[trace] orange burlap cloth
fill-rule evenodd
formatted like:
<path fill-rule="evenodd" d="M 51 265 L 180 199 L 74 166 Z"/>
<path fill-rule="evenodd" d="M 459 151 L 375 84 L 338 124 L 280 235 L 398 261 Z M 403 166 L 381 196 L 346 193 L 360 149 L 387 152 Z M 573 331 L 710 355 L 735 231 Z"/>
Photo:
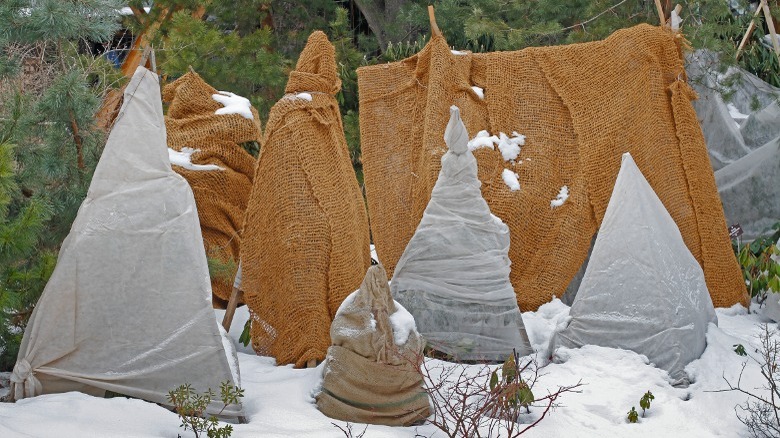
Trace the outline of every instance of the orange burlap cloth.
<path fill-rule="evenodd" d="M 286 90 L 288 94 L 275 104 L 270 113 L 245 219 L 242 253 L 242 284 L 245 300 L 254 315 L 251 334 L 253 346 L 258 353 L 273 355 L 279 364 L 305 365 L 311 359 L 323 360 L 330 343 L 329 328 L 335 312 L 345 297 L 358 288 L 370 263 L 368 221 L 364 202 L 350 159 L 335 95 L 341 87 L 336 73 L 335 50 L 323 32 L 315 32 L 310 37 L 289 80 Z"/>
<path fill-rule="evenodd" d="M 434 37 L 420 53 L 401 62 L 358 68 L 362 157 L 374 241 L 379 258 L 391 273 L 421 218 L 440 168 L 440 157 L 447 151 L 443 139 L 450 104 L 458 106 L 471 136 L 484 129 L 492 134 L 517 132 L 527 137 L 517 161 L 505 161 L 498 150 L 476 149 L 483 195 L 494 213 L 511 227 L 512 282 L 522 311 L 535 310 L 554 295 L 560 296 L 586 257 L 591 239 L 602 221 L 624 153 L 629 151 L 677 224 L 688 247 L 702 266 L 714 305 L 729 306 L 747 300 L 741 274 L 730 245 L 724 216 L 700 127 L 690 101 L 695 95 L 686 82 L 678 37 L 666 30 L 646 24 L 618 31 L 603 41 L 554 47 L 529 48 L 520 51 L 480 54 L 452 53 L 443 37 Z M 519 174 L 520 190 L 511 192 L 500 175 L 505 168 Z M 571 194 L 562 206 L 553 209 L 550 203 L 565 184 Z M 479 96 L 473 86 L 484 89 L 484 100 Z"/>
<path fill-rule="evenodd" d="M 219 92 L 209 85 L 196 73 L 190 72 L 163 88 L 163 100 L 170 103 L 165 119 L 168 146 L 179 152 L 185 147 L 200 150 L 191 156 L 192 164 L 220 166 L 221 170 L 191 170 L 174 164 L 173 169 L 187 179 L 194 193 L 207 255 L 225 261 L 232 260 L 238 265 L 243 219 L 254 175 L 255 160 L 240 144 L 245 142 L 261 140 L 261 129 L 257 111 L 251 107 L 253 119 L 248 119 L 238 114 L 214 114 L 224 106 L 211 97 Z M 215 307 L 225 307 L 232 291 L 232 280 L 212 278 L 213 303 Z"/>

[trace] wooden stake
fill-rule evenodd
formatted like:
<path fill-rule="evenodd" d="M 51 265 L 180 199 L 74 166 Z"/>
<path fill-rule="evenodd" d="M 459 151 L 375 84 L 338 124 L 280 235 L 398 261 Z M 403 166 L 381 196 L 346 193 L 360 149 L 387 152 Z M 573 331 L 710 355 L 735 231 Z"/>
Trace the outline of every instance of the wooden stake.
<path fill-rule="evenodd" d="M 229 332 L 238 302 L 243 299 L 243 292 L 239 288 L 233 287 L 231 295 L 229 299 L 225 314 L 223 320 L 222 325 L 226 332 Z"/>
<path fill-rule="evenodd" d="M 763 0 L 759 3 L 763 10 L 766 21 L 770 32 L 770 36 L 776 55 L 780 62 L 780 44 L 777 38 L 777 34 L 772 16 L 766 0 Z"/>
<path fill-rule="evenodd" d="M 748 40 L 752 34 L 756 26 L 755 20 L 758 16 L 762 10 L 762 6 L 765 2 L 765 0 L 761 0 L 752 18 L 748 28 L 739 45 L 734 59 L 738 60 L 745 45 Z"/>
<path fill-rule="evenodd" d="M 666 25 L 665 14 L 662 6 L 660 0 L 655 0 L 655 3 L 659 17 L 660 26 L 662 26 Z"/>
<path fill-rule="evenodd" d="M 435 18 L 434 9 L 433 5 L 429 5 L 428 8 L 428 12 L 432 36 L 441 36 L 442 34 L 436 22 Z"/>

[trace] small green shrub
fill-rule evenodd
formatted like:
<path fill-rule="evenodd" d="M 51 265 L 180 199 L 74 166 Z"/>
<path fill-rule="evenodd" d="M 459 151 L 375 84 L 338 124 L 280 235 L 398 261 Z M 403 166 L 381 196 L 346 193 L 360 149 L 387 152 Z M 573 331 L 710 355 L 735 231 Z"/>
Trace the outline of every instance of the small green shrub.
<path fill-rule="evenodd" d="M 738 261 L 742 270 L 748 292 L 752 298 L 758 298 L 762 303 L 768 293 L 780 293 L 780 265 L 773 256 L 780 256 L 780 250 L 778 250 L 778 241 L 780 241 L 780 222 L 776 222 L 772 227 L 775 231 L 772 235 L 760 237 L 740 248 L 738 244 L 734 246 Z"/>
<path fill-rule="evenodd" d="M 630 424 L 631 423 L 637 423 L 638 421 L 638 413 L 633 406 L 629 412 L 628 411 L 627 418 Z"/>
<path fill-rule="evenodd" d="M 742 344 L 734 344 L 733 346 L 735 347 L 734 350 L 735 353 L 740 356 L 747 356 L 747 354 L 745 348 Z"/>
<path fill-rule="evenodd" d="M 168 393 L 168 399 L 181 420 L 184 430 L 192 430 L 197 438 L 204 436 L 211 438 L 227 438 L 231 436 L 233 429 L 232 425 L 220 426 L 218 419 L 213 415 L 208 417 L 204 415 L 206 410 L 216 395 L 210 387 L 204 394 L 199 394 L 186 382 Z M 221 383 L 220 392 L 220 399 L 224 405 L 218 415 L 231 404 L 238 404 L 244 393 L 244 389 L 231 385 L 228 381 Z"/>
<path fill-rule="evenodd" d="M 652 400 L 654 400 L 654 398 L 653 394 L 649 391 L 647 391 L 642 397 L 640 400 L 640 407 L 641 407 L 643 411 L 642 416 L 644 419 L 646 410 L 650 409 L 650 405 Z"/>
<path fill-rule="evenodd" d="M 530 405 L 534 402 L 535 398 L 533 393 L 527 382 L 522 379 L 520 369 L 518 365 L 519 358 L 515 352 L 503 363 L 501 370 L 501 377 L 498 368 L 492 372 L 489 385 L 491 391 L 497 391 L 498 398 L 498 402 L 504 406 L 513 408 L 524 407 L 526 412 L 530 412 Z"/>

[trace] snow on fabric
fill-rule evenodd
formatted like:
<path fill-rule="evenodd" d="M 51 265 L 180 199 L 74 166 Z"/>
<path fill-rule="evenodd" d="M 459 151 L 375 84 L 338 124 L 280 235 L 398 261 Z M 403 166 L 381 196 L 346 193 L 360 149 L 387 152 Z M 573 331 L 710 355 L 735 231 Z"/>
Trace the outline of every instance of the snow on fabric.
<path fill-rule="evenodd" d="M 253 120 L 253 115 L 251 111 L 251 105 L 248 99 L 230 92 L 223 91 L 219 91 L 218 94 L 213 94 L 211 98 L 223 105 L 223 108 L 217 109 L 214 113 L 218 115 L 238 114 L 247 119 Z"/>
<path fill-rule="evenodd" d="M 102 396 L 107 390 L 167 405 L 167 391 L 185 382 L 192 384 L 195 390 L 217 389 L 222 381 L 240 384 L 232 375 L 228 357 L 236 355 L 231 344 L 223 344 L 212 310 L 209 276 L 193 194 L 187 182 L 172 170 L 168 160 L 158 76 L 139 66 L 125 91 L 124 101 L 95 172 L 86 198 L 61 249 L 56 267 L 29 321 L 12 376 L 12 397 L 17 400 L 49 393 L 76 391 Z M 224 415 L 240 415 L 241 407 L 233 404 L 224 411 Z M 215 404 L 208 410 L 215 413 L 222 407 Z"/>
<path fill-rule="evenodd" d="M 398 263 L 391 285 L 393 295 L 415 318 L 418 329 L 432 347 L 461 360 L 503 360 L 514 348 L 522 355 L 529 354 L 531 350 L 513 289 L 508 277 L 510 271 L 508 226 L 495 219 L 480 192 L 481 184 L 477 178 L 477 161 L 469 150 L 467 143 L 469 138 L 457 107 L 452 107 L 444 138 L 450 150 L 442 157 L 442 168 L 421 221 Z"/>
<path fill-rule="evenodd" d="M 504 161 L 512 161 L 516 160 L 521 150 L 521 146 L 525 145 L 525 136 L 514 131 L 510 137 L 502 131 L 497 135 L 492 135 L 486 130 L 482 130 L 477 133 L 475 137 L 468 142 L 468 146 L 469 150 L 473 151 L 480 148 L 486 148 L 495 149 L 494 144 L 497 145 Z M 481 99 L 485 97 L 480 90 L 479 95 Z"/>
<path fill-rule="evenodd" d="M 708 324 L 717 321 L 701 268 L 686 246 L 675 223 L 628 153 L 623 156 L 621 167 L 583 279 L 570 312 L 571 320 L 566 328 L 556 332 L 551 341 L 548 353 L 552 356 L 559 347 L 574 348 L 589 344 L 631 350 L 647 356 L 651 363 L 667 371 L 674 381 L 684 383 L 688 380 L 683 367 L 700 357 L 706 346 L 705 336 Z"/>
<path fill-rule="evenodd" d="M 512 161 L 518 158 L 521 148 L 519 147 L 525 145 L 525 136 L 521 135 L 514 131 L 511 138 L 502 132 L 499 132 L 499 140 L 498 147 L 502 155 L 503 161 Z"/>
<path fill-rule="evenodd" d="M 516 191 L 520 189 L 519 175 L 511 170 L 509 169 L 504 169 L 502 172 L 502 178 L 504 182 L 511 191 Z"/>
<path fill-rule="evenodd" d="M 224 169 L 222 167 L 212 164 L 200 165 L 202 164 L 193 164 L 191 160 L 192 154 L 201 150 L 185 147 L 181 151 L 177 151 L 168 147 L 168 152 L 170 163 L 173 165 L 179 166 L 191 170 L 199 171 L 222 170 Z"/>
<path fill-rule="evenodd" d="M 323 380 L 316 398 L 318 408 L 326 415 L 343 421 L 401 426 L 414 424 L 423 421 L 429 414 L 429 402 L 427 394 L 422 388 L 423 378 L 418 370 L 418 366 L 423 357 L 424 341 L 415 328 L 414 319 L 392 299 L 386 272 L 380 264 L 369 268 L 359 289 L 345 299 L 332 323 L 330 331 L 332 343 L 328 350 L 323 373 Z"/>
<path fill-rule="evenodd" d="M 476 86 L 472 86 L 471 88 L 474 92 L 479 98 L 480 99 L 484 99 L 484 89 L 480 87 Z"/>
<path fill-rule="evenodd" d="M 567 199 L 568 199 L 569 195 L 568 187 L 564 185 L 565 186 L 562 186 L 558 194 L 555 199 L 551 200 L 550 205 L 551 203 L 551 207 L 558 207 L 562 206 Z"/>
<path fill-rule="evenodd" d="M 470 151 L 473 151 L 479 148 L 485 147 L 486 148 L 494 149 L 494 143 L 498 143 L 499 140 L 497 136 L 491 136 L 487 130 L 482 130 L 477 133 L 475 137 L 468 142 L 467 145 Z"/>

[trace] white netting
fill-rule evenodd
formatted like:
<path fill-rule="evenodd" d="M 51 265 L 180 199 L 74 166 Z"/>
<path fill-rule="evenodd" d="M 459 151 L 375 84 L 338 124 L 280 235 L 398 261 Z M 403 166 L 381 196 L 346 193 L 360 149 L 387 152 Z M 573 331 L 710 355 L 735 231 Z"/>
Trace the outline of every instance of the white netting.
<path fill-rule="evenodd" d="M 461 360 L 504 360 L 515 348 L 521 355 L 530 354 L 531 350 L 513 288 L 509 280 L 510 262 L 508 255 L 510 240 L 508 227 L 498 218 L 492 214 L 480 191 L 481 184 L 477 177 L 477 161 L 467 147 L 469 136 L 461 120 L 458 108 L 452 106 L 450 119 L 444 138 L 450 150 L 442 158 L 442 167 L 422 219 L 396 267 L 391 286 L 394 297 L 414 315 L 419 330 L 430 346 Z"/>
<path fill-rule="evenodd" d="M 550 342 L 550 355 L 559 347 L 575 348 L 589 344 L 631 350 L 644 355 L 656 366 L 669 372 L 672 379 L 681 383 L 686 381 L 684 367 L 702 354 L 706 345 L 705 336 L 709 322 L 718 323 L 701 267 L 686 246 L 675 223 L 629 154 L 625 154 L 585 275 L 570 312 L 571 319 L 567 327 L 555 333 Z"/>

